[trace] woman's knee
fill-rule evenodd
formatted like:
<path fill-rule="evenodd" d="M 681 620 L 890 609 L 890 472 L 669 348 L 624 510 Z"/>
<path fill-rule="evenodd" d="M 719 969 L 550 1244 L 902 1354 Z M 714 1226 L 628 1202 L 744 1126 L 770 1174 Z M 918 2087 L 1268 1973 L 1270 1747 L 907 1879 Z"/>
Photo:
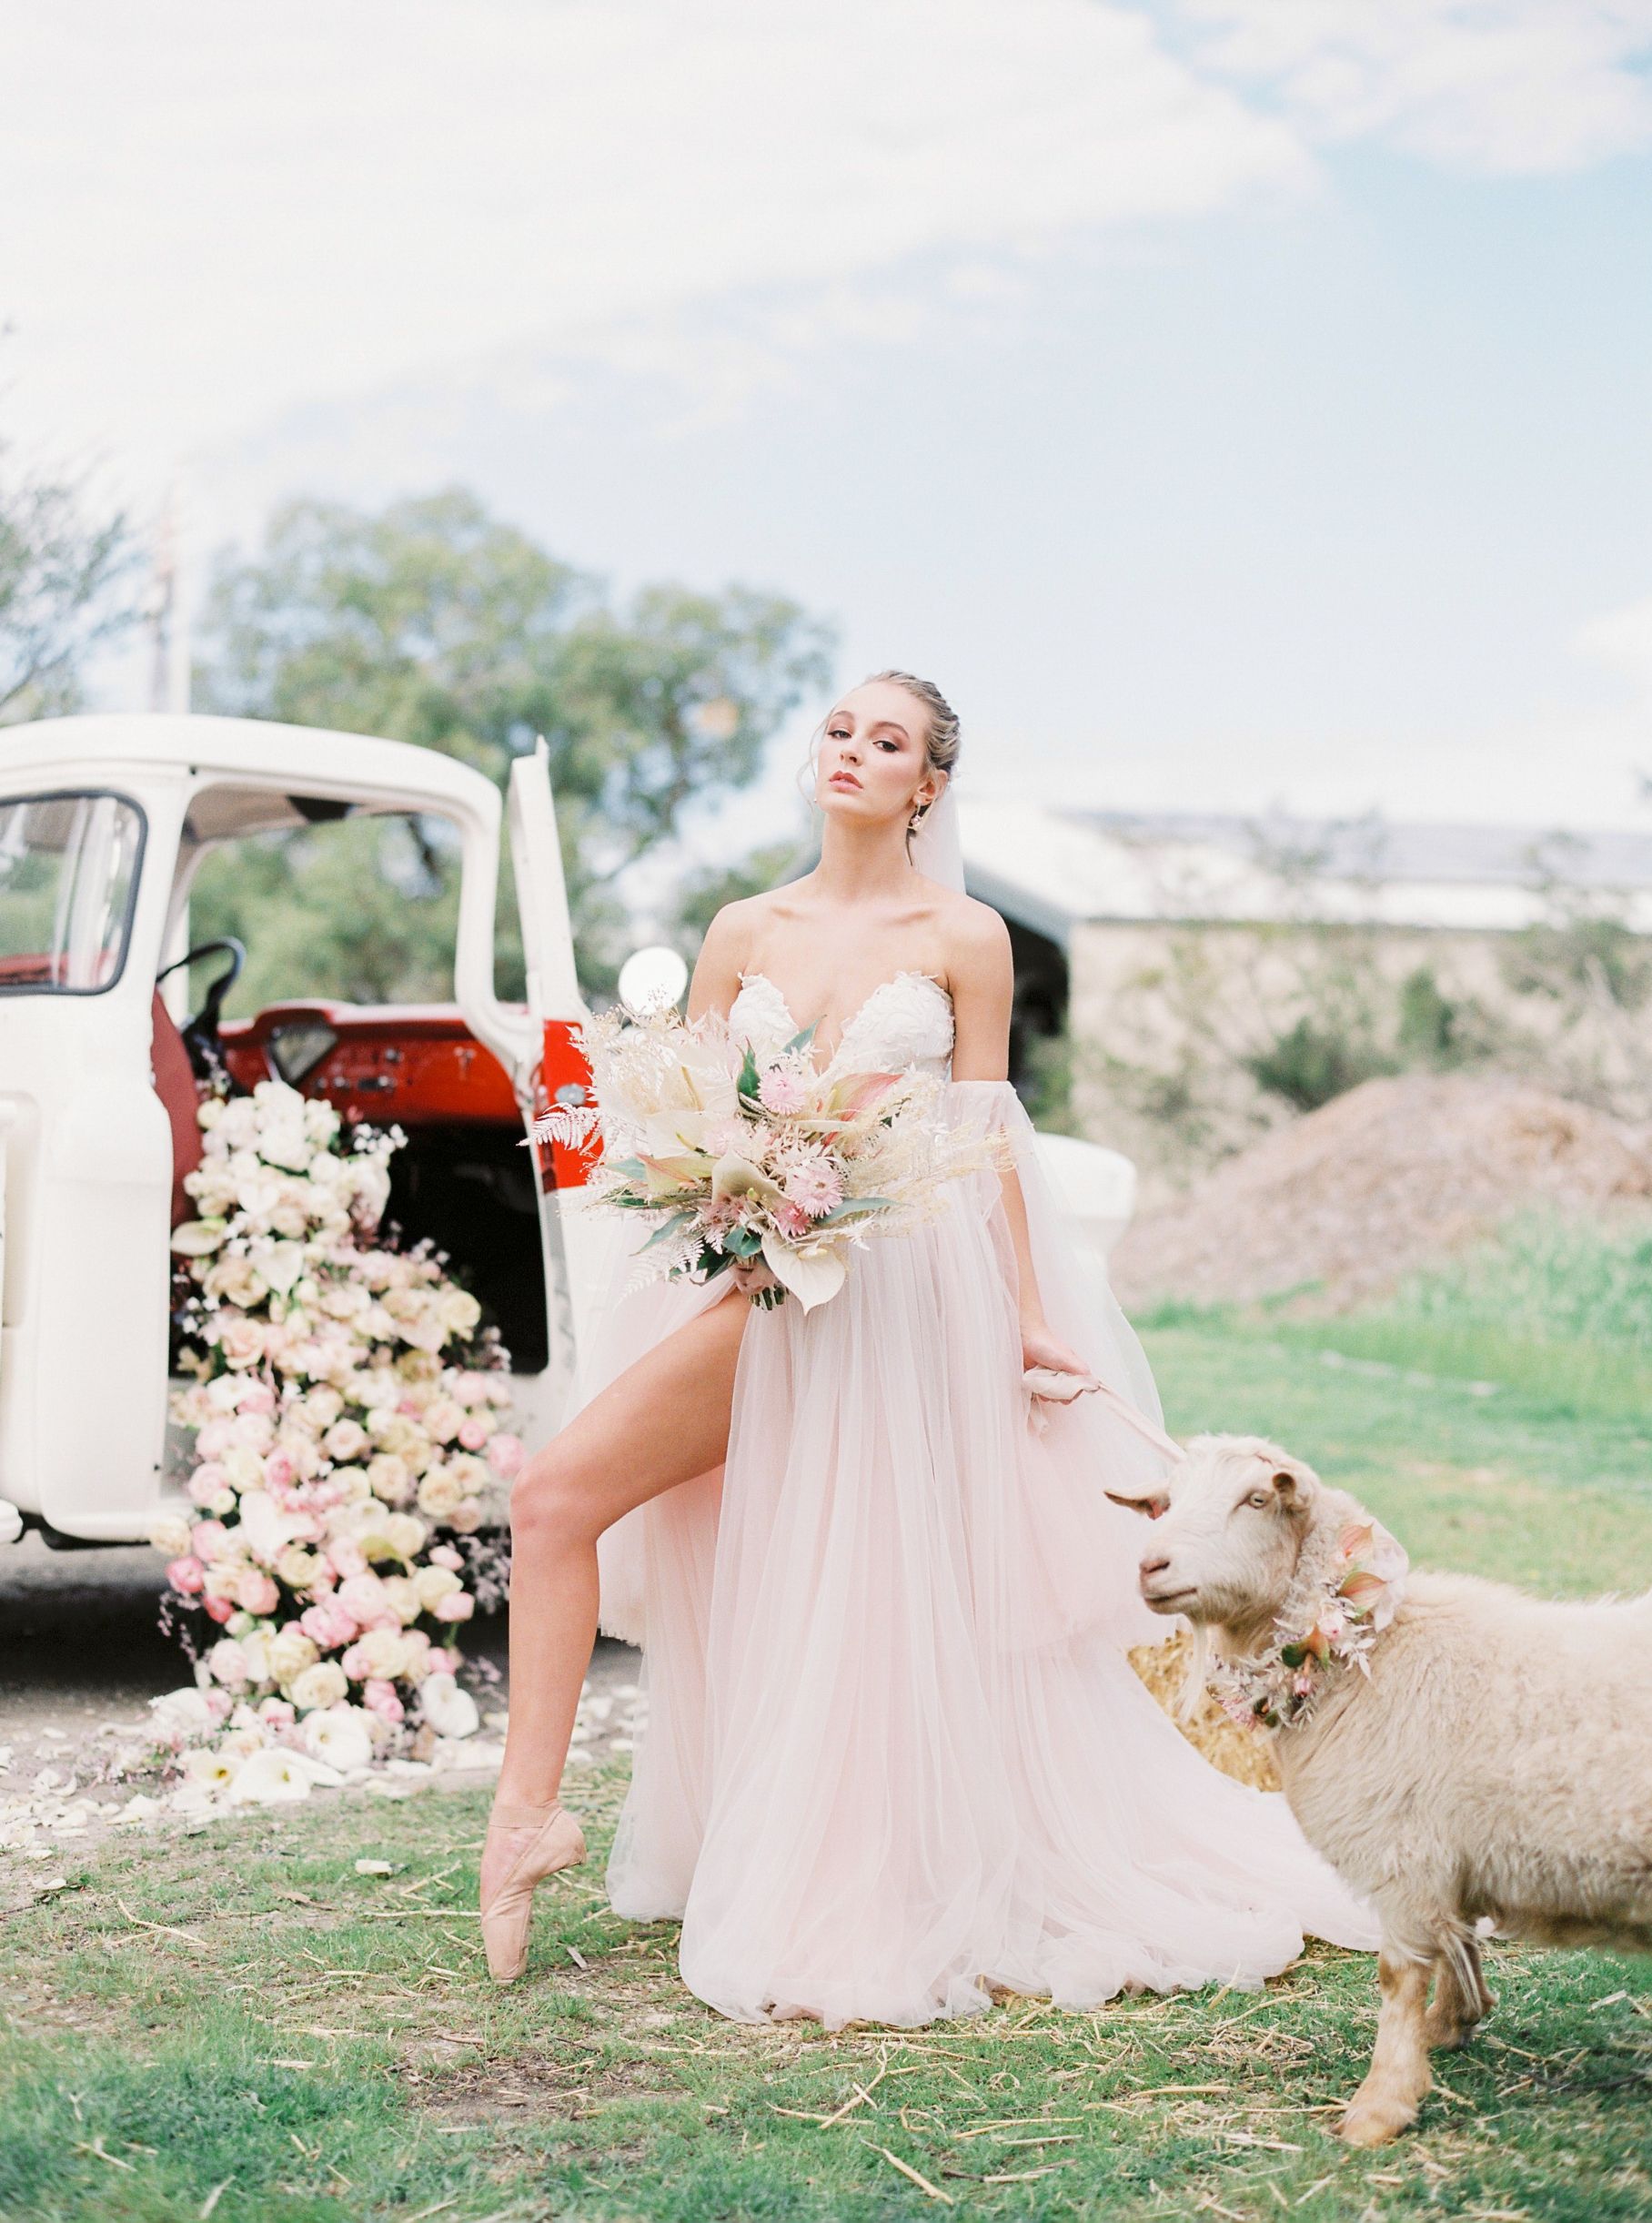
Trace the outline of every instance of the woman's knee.
<path fill-rule="evenodd" d="M 555 1440 L 528 1460 L 513 1480 L 510 1496 L 510 1521 L 513 1537 L 530 1532 L 540 1538 L 553 1538 L 574 1544 L 593 1543 L 602 1526 L 594 1480 L 576 1453 Z"/>

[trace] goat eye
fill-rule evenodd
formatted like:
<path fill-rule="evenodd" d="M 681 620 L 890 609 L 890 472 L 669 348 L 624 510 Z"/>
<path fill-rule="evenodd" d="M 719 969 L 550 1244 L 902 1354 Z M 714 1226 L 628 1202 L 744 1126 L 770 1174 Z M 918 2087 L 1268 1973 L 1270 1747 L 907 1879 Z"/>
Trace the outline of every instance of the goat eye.
<path fill-rule="evenodd" d="M 1265 1509 L 1271 1501 L 1269 1493 L 1262 1490 L 1252 1491 L 1247 1501 L 1248 1505 L 1260 1509 Z"/>

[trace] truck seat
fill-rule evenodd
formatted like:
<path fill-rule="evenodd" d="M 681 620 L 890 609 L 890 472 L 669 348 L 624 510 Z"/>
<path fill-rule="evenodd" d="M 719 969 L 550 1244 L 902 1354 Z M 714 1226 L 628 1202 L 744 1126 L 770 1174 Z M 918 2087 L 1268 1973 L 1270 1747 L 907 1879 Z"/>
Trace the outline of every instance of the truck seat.
<path fill-rule="evenodd" d="M 183 1186 L 184 1177 L 199 1166 L 203 1154 L 202 1137 L 196 1117 L 199 1094 L 187 1051 L 178 1029 L 157 986 L 153 995 L 151 1066 L 155 1089 L 168 1115 L 171 1128 L 173 1168 L 170 1224 L 174 1228 L 197 1216 L 197 1207 Z"/>

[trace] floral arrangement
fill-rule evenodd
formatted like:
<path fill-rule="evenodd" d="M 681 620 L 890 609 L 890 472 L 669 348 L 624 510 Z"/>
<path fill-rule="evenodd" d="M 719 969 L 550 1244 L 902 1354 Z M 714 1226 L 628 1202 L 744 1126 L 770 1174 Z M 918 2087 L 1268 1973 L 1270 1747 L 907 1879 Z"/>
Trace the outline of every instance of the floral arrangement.
<path fill-rule="evenodd" d="M 230 1798 L 292 1795 L 403 1751 L 416 1737 L 468 1735 L 478 1724 L 474 1701 L 455 1682 L 461 1658 L 451 1639 L 500 1573 L 480 1538 L 489 1490 L 518 1470 L 523 1446 L 507 1428 L 510 1392 L 505 1355 L 471 1295 L 456 1285 L 427 1246 L 401 1252 L 377 1239 L 400 1131 L 358 1131 L 346 1148 L 335 1108 L 270 1080 L 247 1096 L 203 1101 L 204 1159 L 185 1183 L 203 1215 L 174 1233 L 185 1290 L 179 1316 L 198 1379 L 173 1397 L 174 1421 L 195 1431 L 196 1465 L 186 1487 L 195 1516 L 164 1515 L 150 1534 L 166 1553 L 172 1611 L 198 1612 L 222 1632 L 196 1661 L 196 1686 L 154 1702 L 154 1757 Z"/>
<path fill-rule="evenodd" d="M 1409 1562 L 1405 1550 L 1386 1530 L 1368 1517 L 1342 1528 L 1330 1568 L 1312 1571 L 1302 1595 L 1292 1592 L 1276 1621 L 1272 1642 L 1261 1658 L 1211 1663 L 1209 1686 L 1227 1716 L 1242 1727 L 1280 1729 L 1305 1722 L 1325 1689 L 1327 1671 L 1351 1665 L 1368 1676 L 1370 1654 L 1379 1632 L 1389 1624 L 1402 1598 Z"/>
<path fill-rule="evenodd" d="M 922 1073 L 821 1073 L 810 1056 L 812 1026 L 763 1057 L 714 1014 L 690 1024 L 668 1006 L 632 1016 L 612 1009 L 584 1023 L 581 1043 L 592 1071 L 594 1102 L 549 1110 L 533 1126 L 534 1139 L 579 1146 L 600 1127 L 604 1157 L 588 1193 L 594 1203 L 635 1214 L 653 1229 L 639 1250 L 639 1279 L 674 1277 L 707 1280 L 740 1261 L 762 1258 L 778 1285 L 752 1292 L 752 1302 L 772 1307 L 792 1293 L 806 1310 L 835 1295 L 847 1276 L 847 1252 L 874 1230 L 893 1232 L 936 1207 L 945 1181 L 1002 1162 L 999 1140 L 940 1121 L 938 1081 Z"/>

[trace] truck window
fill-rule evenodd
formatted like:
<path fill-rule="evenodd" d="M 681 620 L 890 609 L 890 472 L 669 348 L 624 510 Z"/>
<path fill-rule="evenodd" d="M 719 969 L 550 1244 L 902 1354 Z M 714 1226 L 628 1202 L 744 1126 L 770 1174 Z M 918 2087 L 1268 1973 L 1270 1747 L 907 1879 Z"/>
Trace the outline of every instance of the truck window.
<path fill-rule="evenodd" d="M 102 994 L 117 983 L 125 965 L 145 834 L 145 816 L 136 803 L 107 792 L 75 792 L 0 800 L 0 994 Z"/>

